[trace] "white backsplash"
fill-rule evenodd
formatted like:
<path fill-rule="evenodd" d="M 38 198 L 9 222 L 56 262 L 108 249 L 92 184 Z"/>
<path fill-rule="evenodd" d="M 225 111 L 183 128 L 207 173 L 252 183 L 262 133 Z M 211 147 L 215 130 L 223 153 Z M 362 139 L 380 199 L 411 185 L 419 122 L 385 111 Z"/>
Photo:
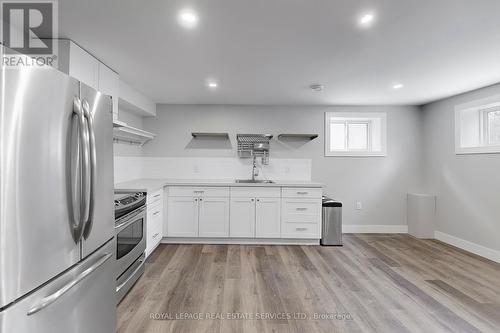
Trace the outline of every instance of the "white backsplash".
<path fill-rule="evenodd" d="M 115 183 L 141 178 L 164 178 L 187 179 L 247 179 L 251 177 L 252 165 L 252 159 L 228 158 L 168 157 L 131 157 L 115 156 L 114 162 L 115 170 Z M 271 158 L 268 165 L 262 166 L 258 158 L 259 174 L 258 179 L 286 180 L 311 181 L 311 159 L 293 159 Z"/>

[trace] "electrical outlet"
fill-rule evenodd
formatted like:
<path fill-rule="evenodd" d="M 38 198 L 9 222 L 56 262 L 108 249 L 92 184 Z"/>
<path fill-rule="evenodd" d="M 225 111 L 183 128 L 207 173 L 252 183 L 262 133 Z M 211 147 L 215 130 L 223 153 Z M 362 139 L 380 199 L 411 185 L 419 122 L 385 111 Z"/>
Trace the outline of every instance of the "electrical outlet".
<path fill-rule="evenodd" d="M 356 210 L 361 210 L 363 209 L 362 202 L 358 201 L 356 203 Z"/>

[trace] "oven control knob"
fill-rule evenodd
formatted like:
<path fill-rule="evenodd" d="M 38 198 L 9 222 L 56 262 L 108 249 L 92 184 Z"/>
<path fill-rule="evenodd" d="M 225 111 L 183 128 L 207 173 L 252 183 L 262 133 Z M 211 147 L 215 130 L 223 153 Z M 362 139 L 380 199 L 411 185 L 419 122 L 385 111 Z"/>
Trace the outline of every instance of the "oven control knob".
<path fill-rule="evenodd" d="M 120 202 L 118 200 L 114 200 L 114 204 L 115 206 L 119 206 Z"/>

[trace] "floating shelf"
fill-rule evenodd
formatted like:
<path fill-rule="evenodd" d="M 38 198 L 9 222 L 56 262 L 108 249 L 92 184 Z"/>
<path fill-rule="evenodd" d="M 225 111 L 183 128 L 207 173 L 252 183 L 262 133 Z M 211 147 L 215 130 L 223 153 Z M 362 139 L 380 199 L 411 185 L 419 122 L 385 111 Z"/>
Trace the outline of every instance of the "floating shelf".
<path fill-rule="evenodd" d="M 191 133 L 193 138 L 212 138 L 225 139 L 229 139 L 229 135 L 228 133 L 224 133 L 206 132 L 193 132 Z"/>
<path fill-rule="evenodd" d="M 133 127 L 128 125 L 124 122 L 116 120 L 113 120 L 113 141 L 117 143 L 125 143 L 142 146 L 154 138 L 156 135 L 138 128 Z"/>
<path fill-rule="evenodd" d="M 278 137 L 279 140 L 286 139 L 298 139 L 309 140 L 313 140 L 318 137 L 318 134 L 279 134 Z"/>

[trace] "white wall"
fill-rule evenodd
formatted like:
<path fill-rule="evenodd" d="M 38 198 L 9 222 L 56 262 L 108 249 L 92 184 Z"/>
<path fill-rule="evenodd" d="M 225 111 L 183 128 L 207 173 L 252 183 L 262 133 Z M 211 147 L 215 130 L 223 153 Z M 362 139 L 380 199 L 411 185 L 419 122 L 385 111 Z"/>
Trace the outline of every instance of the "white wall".
<path fill-rule="evenodd" d="M 437 195 L 437 231 L 496 251 L 500 251 L 500 154 L 455 155 L 454 107 L 458 105 L 500 94 L 500 84 L 470 92 L 423 106 L 424 138 L 425 146 L 424 151 L 426 188 Z"/>
<path fill-rule="evenodd" d="M 157 109 L 157 118 L 144 118 L 144 129 L 159 134 L 155 139 L 143 147 L 143 156 L 156 158 L 160 157 L 177 158 L 207 158 L 211 160 L 219 158 L 233 159 L 241 163 L 236 157 L 236 133 L 270 133 L 276 136 L 281 133 L 317 133 L 320 137 L 310 142 L 281 142 L 273 139 L 271 146 L 271 160 L 289 159 L 288 162 L 281 163 L 273 177 L 284 178 L 287 170 L 292 174 L 300 161 L 310 160 L 312 180 L 326 184 L 325 193 L 344 202 L 344 223 L 355 225 L 406 225 L 406 195 L 408 191 L 419 191 L 422 183 L 421 117 L 419 107 L 340 107 L 278 106 L 168 105 L 159 105 Z M 352 158 L 342 157 L 324 157 L 324 114 L 329 111 L 388 112 L 388 156 Z M 209 140 L 194 140 L 191 136 L 191 131 L 210 132 L 226 132 L 230 134 L 231 141 Z M 205 168 L 206 163 L 198 166 L 199 173 L 211 175 Z M 355 201 L 362 201 L 363 210 L 355 210 Z M 193 164 L 185 164 L 187 172 L 193 171 Z M 250 177 L 250 167 L 246 176 Z M 177 176 L 162 174 L 168 177 Z"/>

